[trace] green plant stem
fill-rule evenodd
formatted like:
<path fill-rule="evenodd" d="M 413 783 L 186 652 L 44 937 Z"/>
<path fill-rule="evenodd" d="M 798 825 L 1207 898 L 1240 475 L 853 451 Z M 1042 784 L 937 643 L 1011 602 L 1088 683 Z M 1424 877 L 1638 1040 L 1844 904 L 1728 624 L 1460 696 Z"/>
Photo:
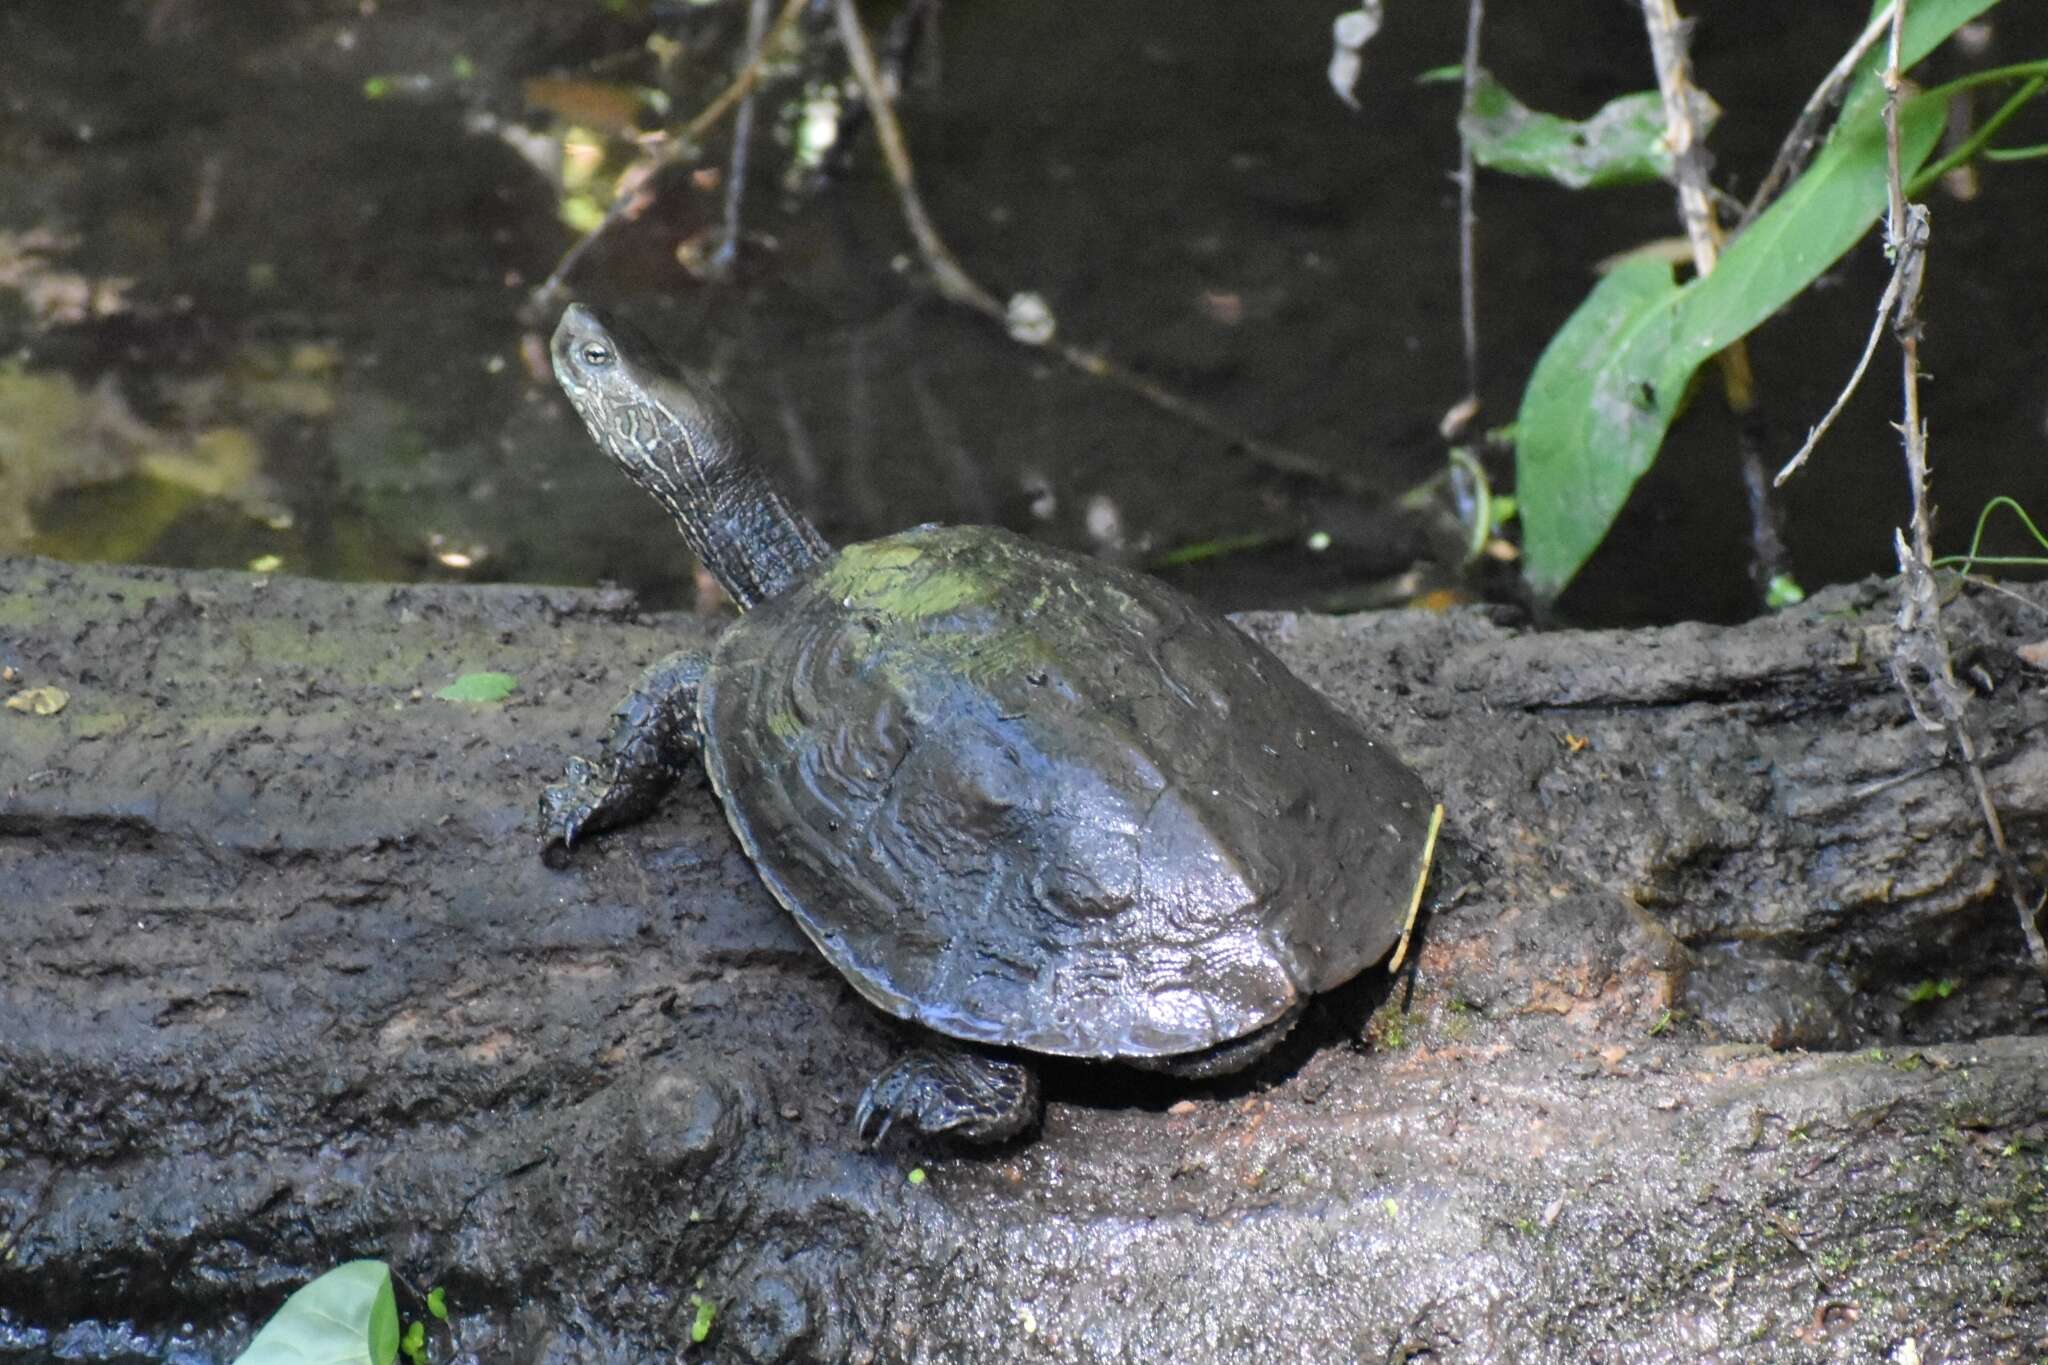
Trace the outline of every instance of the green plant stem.
<path fill-rule="evenodd" d="M 1970 137 L 1953 151 L 1922 170 L 1908 185 L 1908 197 L 1917 195 L 1953 168 L 1970 160 L 1983 150 L 1992 137 L 2048 84 L 2048 73 L 2034 75 L 1972 133 Z M 2045 64 L 2032 64 L 2038 68 Z"/>
<path fill-rule="evenodd" d="M 1981 85 L 1998 83 L 2009 80 L 2048 76 L 2048 59 L 2038 59 L 2031 61 L 1972 73 L 1925 92 L 1932 96 L 1946 98 Z"/>
<path fill-rule="evenodd" d="M 2048 157 L 2048 143 L 2021 148 L 1985 148 L 1982 154 L 1986 160 L 1994 162 L 2017 162 Z"/>
<path fill-rule="evenodd" d="M 1977 519 L 1968 552 L 1962 555 L 1944 557 L 1934 561 L 1935 566 L 1942 567 L 1959 562 L 1965 566 L 1961 572 L 1967 573 L 1976 564 L 2006 564 L 2037 565 L 2047 562 L 2039 557 L 2021 556 L 1983 557 L 1977 554 L 1990 514 L 2001 506 L 2008 508 L 2018 517 L 2029 533 L 2044 549 L 2048 549 L 2048 539 L 2020 504 L 2009 496 L 1999 495 L 1986 502 Z"/>
<path fill-rule="evenodd" d="M 1249 532 L 1219 537 L 1174 548 L 1155 557 L 1150 562 L 1150 567 L 1157 568 L 1179 567 L 1246 551 L 1264 549 L 1288 538 L 1285 534 L 1274 532 Z"/>

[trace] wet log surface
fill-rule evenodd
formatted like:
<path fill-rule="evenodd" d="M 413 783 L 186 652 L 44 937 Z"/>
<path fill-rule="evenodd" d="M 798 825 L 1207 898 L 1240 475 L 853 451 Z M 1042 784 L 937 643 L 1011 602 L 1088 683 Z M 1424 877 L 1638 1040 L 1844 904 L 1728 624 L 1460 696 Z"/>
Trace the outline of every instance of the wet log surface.
<path fill-rule="evenodd" d="M 1885 668 L 1889 615 L 1879 589 L 1845 589 L 1746 628 L 1534 634 L 1480 613 L 1244 620 L 1294 667 L 1382 730 L 1448 803 L 1447 840 L 1414 970 L 1326 996 L 1282 1051 L 1229 1085 L 1192 1086 L 1079 1064 L 1053 1069 L 1043 1130 L 991 1153 L 853 1147 L 850 1106 L 901 1040 L 815 957 L 754 878 L 703 785 L 555 872 L 534 856 L 533 795 L 594 737 L 637 667 L 707 629 L 589 591 L 368 586 L 0 561 L 0 665 L 70 696 L 54 717 L 0 710 L 0 1360 L 73 1351 L 223 1359 L 292 1284 L 346 1258 L 386 1257 L 414 1284 L 447 1286 L 457 1360 L 1383 1360 L 1901 1359 L 2030 1359 L 2048 1350 L 2048 1003 L 1992 874 L 1968 789 L 1914 725 Z M 2048 680 L 2014 652 L 2048 634 L 2048 592 L 1958 598 L 1950 622 L 2012 842 L 2038 875 L 2048 815 Z M 436 700 L 452 677 L 489 668 L 520 680 L 501 706 Z M 708 1341 L 688 1348 L 695 1294 L 717 1306 Z"/>

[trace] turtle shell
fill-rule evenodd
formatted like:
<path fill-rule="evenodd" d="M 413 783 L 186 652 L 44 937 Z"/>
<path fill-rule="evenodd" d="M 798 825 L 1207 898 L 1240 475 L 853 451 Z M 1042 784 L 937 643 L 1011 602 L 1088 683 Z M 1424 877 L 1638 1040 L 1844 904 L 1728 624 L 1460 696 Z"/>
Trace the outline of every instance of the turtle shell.
<path fill-rule="evenodd" d="M 924 527 L 842 550 L 804 584 L 747 612 L 720 639 L 700 697 L 707 767 L 733 828 L 766 883 L 825 955 L 877 1007 L 952 1037 L 1080 1057 L 1152 1057 L 1194 1052 L 1245 1035 L 1380 959 L 1399 936 L 1423 859 L 1429 799 L 1416 775 L 1256 642 L 1159 581 L 986 528 Z"/>

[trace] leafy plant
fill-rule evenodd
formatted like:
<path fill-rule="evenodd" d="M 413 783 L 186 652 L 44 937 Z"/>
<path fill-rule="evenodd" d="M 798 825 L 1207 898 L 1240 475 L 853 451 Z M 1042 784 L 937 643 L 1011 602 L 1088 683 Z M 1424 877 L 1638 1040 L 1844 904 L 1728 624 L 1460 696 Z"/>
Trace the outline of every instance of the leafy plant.
<path fill-rule="evenodd" d="M 401 1350 L 413 1365 L 427 1365 L 425 1320 L 406 1322 L 401 1333 L 390 1267 L 382 1261 L 358 1260 L 334 1268 L 292 1294 L 235 1361 L 233 1365 L 394 1365 Z M 444 1289 L 434 1287 L 424 1296 L 428 1314 L 438 1321 L 448 1321 Z"/>
<path fill-rule="evenodd" d="M 1661 97 L 1657 91 L 1640 92 L 1614 99 L 1586 120 L 1574 121 L 1530 109 L 1508 92 L 1491 73 L 1482 70 L 1457 127 L 1480 166 L 1507 173 L 1550 180 L 1573 189 L 1644 183 L 1669 176 L 1673 159 L 1663 139 L 1664 117 Z M 1718 111 L 1709 107 L 1698 112 L 1703 129 Z M 1448 68 L 1450 78 L 1463 78 L 1460 68 Z M 1444 73 L 1430 72 L 1424 79 L 1435 79 Z"/>
<path fill-rule="evenodd" d="M 400 1347 L 399 1321 L 389 1267 L 381 1261 L 357 1260 L 334 1268 L 292 1294 L 236 1360 L 235 1365 L 393 1365 Z"/>
<path fill-rule="evenodd" d="M 1523 529 L 1526 578 L 1539 596 L 1552 597 L 1566 586 L 1597 548 L 1686 403 L 1699 368 L 1785 306 L 1857 243 L 1884 212 L 1887 196 L 1882 71 L 1886 54 L 1881 43 L 1860 62 L 1827 145 L 1782 195 L 1729 242 L 1712 273 L 1680 283 L 1667 261 L 1646 254 L 1626 260 L 1600 281 L 1547 347 L 1526 387 L 1516 425 L 1516 492 Z M 1479 164 L 1576 187 L 1628 182 L 1667 172 L 1670 160 L 1656 93 L 1626 96 L 1578 124 L 1525 109 L 1489 76 L 1481 76 L 1459 126 Z M 1901 110 L 1901 170 L 1919 186 L 1968 156 L 1983 152 L 1990 134 L 2045 85 L 2048 69 L 2032 64 L 1983 74 L 1909 99 Z M 1922 172 L 1940 137 L 1950 96 L 1965 86 L 1993 80 L 2022 81 L 2022 89 L 1963 146 Z M 1912 65 L 1998 0 L 1914 0 L 1907 13 L 1900 64 Z"/>

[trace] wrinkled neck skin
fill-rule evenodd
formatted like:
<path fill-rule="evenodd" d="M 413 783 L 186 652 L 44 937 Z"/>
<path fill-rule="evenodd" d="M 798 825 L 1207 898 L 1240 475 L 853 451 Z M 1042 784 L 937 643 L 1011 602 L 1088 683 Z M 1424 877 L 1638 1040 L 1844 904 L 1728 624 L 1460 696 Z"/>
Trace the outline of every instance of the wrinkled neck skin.
<path fill-rule="evenodd" d="M 746 610 L 795 586 L 829 556 L 831 548 L 740 448 L 739 429 L 729 413 L 696 407 L 704 422 L 685 421 L 670 405 L 651 397 L 622 402 L 598 390 L 572 396 L 598 444 L 670 513 L 697 557 L 739 607 Z"/>

